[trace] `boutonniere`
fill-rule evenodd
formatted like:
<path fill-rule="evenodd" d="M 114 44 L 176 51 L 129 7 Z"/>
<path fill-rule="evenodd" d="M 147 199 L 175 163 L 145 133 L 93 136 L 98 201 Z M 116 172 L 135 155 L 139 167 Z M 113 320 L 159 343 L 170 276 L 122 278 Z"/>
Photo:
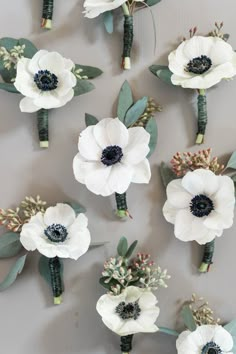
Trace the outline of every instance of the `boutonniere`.
<path fill-rule="evenodd" d="M 208 115 L 207 108 L 207 90 L 216 85 L 225 79 L 232 79 L 236 74 L 236 54 L 231 45 L 227 43 L 229 35 L 221 33 L 223 23 L 219 25 L 216 23 L 216 29 L 206 36 L 196 35 L 197 28 L 190 30 L 190 39 L 184 39 L 178 47 L 174 51 L 170 53 L 168 58 L 169 66 L 156 65 L 150 66 L 150 71 L 160 79 L 170 84 L 184 88 L 195 90 L 198 96 L 198 126 L 196 144 L 202 144 L 204 141 L 204 137 L 207 124 Z"/>
<path fill-rule="evenodd" d="M 121 8 L 123 13 L 124 19 L 123 51 L 122 56 L 122 68 L 127 70 L 131 68 L 131 53 L 133 44 L 134 32 L 134 20 L 133 16 L 135 12 L 144 8 L 149 8 L 154 5 L 160 2 L 162 0 L 138 0 L 134 1 L 130 0 L 114 0 L 102 1 L 100 2 L 96 0 L 85 0 L 84 4 L 85 12 L 85 17 L 92 19 L 101 15 L 107 32 L 112 34 L 114 26 L 113 19 L 115 11 L 116 10 Z M 153 21 L 153 23 L 155 29 L 155 24 Z M 154 20 L 152 14 L 152 19 Z"/>
<path fill-rule="evenodd" d="M 213 258 L 215 243 L 215 239 L 223 235 L 223 231 L 229 228 L 233 225 L 235 201 L 235 186 L 236 176 L 235 172 L 225 175 L 226 170 L 236 169 L 236 153 L 233 153 L 225 167 L 219 162 L 217 157 L 212 158 L 211 153 L 211 149 L 200 151 L 196 153 L 186 152 L 182 154 L 178 152 L 173 157 L 171 161 L 172 169 L 163 163 L 161 164 L 161 175 L 166 188 L 167 200 L 163 208 L 163 213 L 166 220 L 174 225 L 174 233 L 177 238 L 184 242 L 195 241 L 199 244 L 204 246 L 204 253 L 202 262 L 199 271 L 203 273 L 208 272 Z"/>
<path fill-rule="evenodd" d="M 88 189 L 96 195 L 109 196 L 115 193 L 117 208 L 117 215 L 122 218 L 130 215 L 128 211 L 126 196 L 126 192 L 131 183 L 149 183 L 151 176 L 150 166 L 147 158 L 153 153 L 157 142 L 157 127 L 156 122 L 153 116 L 155 112 L 160 110 L 160 106 L 156 105 L 152 98 L 144 97 L 134 103 L 132 92 L 129 85 L 126 81 L 122 87 L 119 96 L 117 114 L 118 118 L 105 118 L 99 121 L 96 117 L 86 114 L 86 122 L 87 128 L 80 134 L 78 147 L 79 151 L 75 157 L 73 163 L 73 168 L 75 177 L 78 182 L 85 184 Z"/>
<path fill-rule="evenodd" d="M 7 258 L 17 256 L 23 248 L 26 251 L 33 251 L 37 250 L 41 255 L 39 262 L 39 272 L 51 287 L 55 304 L 60 304 L 62 300 L 62 294 L 64 290 L 63 277 L 63 259 L 66 258 L 77 260 L 88 251 L 89 247 L 103 245 L 104 243 L 91 244 L 91 240 L 90 233 L 88 229 L 88 220 L 84 213 L 85 209 L 77 203 L 59 203 L 55 206 L 51 207 L 47 207 L 47 203 L 38 196 L 36 198 L 30 197 L 26 197 L 16 209 L 0 209 L 0 224 L 5 226 L 8 231 L 0 237 L 0 258 Z M 0 291 L 4 290 L 14 283 L 17 277 L 22 271 L 24 267 L 27 255 L 27 253 L 16 260 L 9 273 L 0 284 Z"/>
<path fill-rule="evenodd" d="M 104 265 L 104 269 L 100 283 L 108 292 L 106 295 L 101 296 L 97 303 L 97 310 L 102 319 L 103 323 L 112 331 L 121 337 L 121 353 L 128 354 L 132 349 L 132 342 L 134 334 L 143 333 L 152 333 L 159 330 L 155 323 L 160 311 L 157 305 L 157 298 L 152 292 L 160 287 L 167 287 L 166 281 L 170 278 L 166 270 L 162 271 L 160 267 L 155 265 L 151 260 L 149 255 L 138 253 L 136 257 L 132 259 L 132 255 L 137 245 L 137 240 L 128 247 L 127 239 L 123 237 L 118 244 L 117 251 L 118 255 L 109 259 Z"/>
<path fill-rule="evenodd" d="M 20 102 L 20 111 L 30 113 L 37 112 L 38 127 L 40 147 L 47 148 L 49 144 L 48 129 L 48 118 L 50 109 L 58 108 L 64 106 L 74 97 L 88 92 L 94 89 L 94 85 L 87 79 L 92 79 L 100 75 L 103 72 L 97 68 L 78 64 L 74 64 L 72 60 L 65 58 L 56 52 L 50 52 L 46 50 L 39 50 L 29 41 L 25 39 L 2 38 L 0 41 L 0 74 L 4 82 L 0 82 L 0 89 L 14 93 L 21 93 L 24 97 Z"/>
<path fill-rule="evenodd" d="M 220 325 L 220 319 L 215 319 L 213 311 L 209 306 L 208 302 L 205 302 L 203 298 L 197 298 L 194 293 L 191 300 L 186 302 L 182 307 L 181 314 L 182 319 L 186 328 L 188 328 L 178 335 L 175 331 L 165 332 L 178 336 L 176 343 L 177 354 L 184 354 L 188 353 L 195 354 L 236 354 L 236 319 L 225 325 Z"/>
<path fill-rule="evenodd" d="M 52 28 L 52 22 L 54 6 L 54 0 L 43 0 L 43 7 L 41 23 L 41 27 L 49 30 L 50 29 Z"/>

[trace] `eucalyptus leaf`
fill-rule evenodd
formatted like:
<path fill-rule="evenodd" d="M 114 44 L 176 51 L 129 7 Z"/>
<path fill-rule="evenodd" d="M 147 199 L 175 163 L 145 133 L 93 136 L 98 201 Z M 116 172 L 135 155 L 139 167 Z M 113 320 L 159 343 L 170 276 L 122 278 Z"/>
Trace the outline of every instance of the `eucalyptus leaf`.
<path fill-rule="evenodd" d="M 86 212 L 86 208 L 81 205 L 77 202 L 67 202 L 66 204 L 70 205 L 74 210 L 77 215 L 81 213 L 85 213 Z"/>
<path fill-rule="evenodd" d="M 159 327 L 159 332 L 161 332 L 169 335 L 176 336 L 177 336 L 178 338 L 179 334 L 177 331 L 164 327 Z"/>
<path fill-rule="evenodd" d="M 127 251 L 125 255 L 126 258 L 130 258 L 132 255 L 138 243 L 138 242 L 136 239 L 130 246 Z"/>
<path fill-rule="evenodd" d="M 75 70 L 79 70 L 80 69 L 82 70 L 81 75 L 82 77 L 85 76 L 89 79 L 92 79 L 97 77 L 101 75 L 103 72 L 102 70 L 96 67 L 80 65 L 81 64 L 75 64 Z"/>
<path fill-rule="evenodd" d="M 151 6 L 155 5 L 161 1 L 162 0 L 147 0 L 146 3 L 148 6 Z"/>
<path fill-rule="evenodd" d="M 23 257 L 18 258 L 14 265 L 12 266 L 9 272 L 5 278 L 0 284 L 0 291 L 3 291 L 12 285 L 15 281 L 17 277 L 22 271 L 24 267 L 27 255 L 21 256 Z"/>
<path fill-rule="evenodd" d="M 191 331 L 195 331 L 197 327 L 196 323 L 193 316 L 192 312 L 189 306 L 190 305 L 185 305 L 181 311 L 181 315 L 183 319 L 185 326 Z"/>
<path fill-rule="evenodd" d="M 2 83 L 1 81 L 0 85 L 0 89 L 8 92 L 15 93 L 19 94 L 20 93 L 15 87 L 12 83 L 6 83 L 8 82 Z"/>
<path fill-rule="evenodd" d="M 120 121 L 124 122 L 125 117 L 128 110 L 133 104 L 133 99 L 131 87 L 127 81 L 125 81 L 120 90 L 119 95 L 118 102 L 117 115 L 120 120 Z"/>
<path fill-rule="evenodd" d="M 170 167 L 165 163 L 163 161 L 160 166 L 160 173 L 162 181 L 164 186 L 167 187 L 167 186 L 172 180 L 177 179 L 177 177 Z"/>
<path fill-rule="evenodd" d="M 26 39 L 22 38 L 21 37 L 18 41 L 17 45 L 21 45 L 19 46 L 25 45 L 24 53 L 24 57 L 29 58 L 31 59 L 38 51 L 38 50 L 32 42 Z"/>
<path fill-rule="evenodd" d="M 106 241 L 102 241 L 104 242 L 92 242 L 89 247 L 89 250 L 96 248 L 101 247 L 110 242 Z"/>
<path fill-rule="evenodd" d="M 103 20 L 105 27 L 106 31 L 110 34 L 113 33 L 114 28 L 114 24 L 113 13 L 112 11 L 108 11 L 103 14 Z"/>
<path fill-rule="evenodd" d="M 226 168 L 236 169 L 236 150 L 231 156 L 226 166 Z"/>
<path fill-rule="evenodd" d="M 148 101 L 148 97 L 143 97 L 143 98 L 137 101 L 127 112 L 125 118 L 125 124 L 128 128 L 129 127 L 132 125 L 141 117 L 145 110 L 147 106 Z"/>
<path fill-rule="evenodd" d="M 169 84 L 172 85 L 173 85 L 172 81 L 171 80 L 171 76 L 173 75 L 171 71 L 169 70 L 168 66 L 158 65 L 153 65 L 149 67 L 149 70 L 156 76 L 164 82 Z"/>
<path fill-rule="evenodd" d="M 51 288 L 51 277 L 49 265 L 49 258 L 48 258 L 43 255 L 41 255 L 38 265 L 39 271 L 40 274 L 49 285 Z M 62 281 L 62 289 L 64 292 L 64 285 L 63 278 L 64 266 L 63 262 L 61 258 L 59 258 L 60 264 L 60 274 Z"/>
<path fill-rule="evenodd" d="M 157 143 L 157 137 L 158 133 L 157 124 L 155 118 L 151 117 L 148 122 L 145 128 L 148 133 L 150 134 L 149 149 L 150 149 L 149 153 L 147 157 L 150 157 L 153 153 L 156 147 Z"/>
<path fill-rule="evenodd" d="M 96 125 L 98 123 L 98 119 L 94 116 L 87 113 L 85 113 L 85 122 L 87 127 L 89 126 Z"/>
<path fill-rule="evenodd" d="M 19 233 L 11 232 L 10 231 L 0 236 L 0 258 L 6 258 L 15 256 L 19 253 L 22 248 L 22 245 L 20 241 L 20 237 Z"/>
<path fill-rule="evenodd" d="M 74 89 L 74 96 L 78 96 L 89 92 L 93 90 L 96 87 L 93 84 L 86 80 L 84 80 L 78 79 L 77 82 L 76 86 L 72 89 Z"/>
<path fill-rule="evenodd" d="M 122 257 L 126 257 L 125 256 L 128 250 L 128 243 L 126 238 L 124 237 L 122 237 L 119 242 L 118 244 L 117 251 L 118 255 Z"/>
<path fill-rule="evenodd" d="M 236 354 L 236 319 L 234 320 L 233 320 L 229 323 L 224 326 L 225 331 L 226 330 L 232 335 L 233 339 L 234 345 L 232 350 L 233 354 Z"/>

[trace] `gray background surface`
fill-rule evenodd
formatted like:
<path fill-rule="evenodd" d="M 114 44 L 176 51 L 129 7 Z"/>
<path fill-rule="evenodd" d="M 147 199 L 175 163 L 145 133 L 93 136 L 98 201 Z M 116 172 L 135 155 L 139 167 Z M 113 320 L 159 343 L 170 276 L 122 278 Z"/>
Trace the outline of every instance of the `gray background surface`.
<path fill-rule="evenodd" d="M 140 242 L 139 249 L 151 253 L 163 268 L 167 267 L 172 277 L 167 290 L 161 289 L 157 294 L 161 310 L 158 325 L 178 328 L 177 313 L 181 301 L 190 297 L 193 291 L 208 299 L 223 322 L 236 317 L 235 298 L 235 272 L 236 226 L 225 232 L 222 238 L 218 239 L 215 257 L 216 261 L 209 274 L 200 276 L 196 269 L 201 257 L 201 248 L 193 243 L 185 244 L 174 238 L 172 225 L 166 223 L 161 211 L 165 198 L 165 192 L 159 177 L 158 166 L 162 160 L 168 162 L 176 151 L 197 150 L 193 146 L 196 124 L 194 103 L 196 98 L 191 92 L 167 86 L 149 73 L 148 66 L 154 63 L 167 63 L 167 52 L 172 50 L 181 37 L 188 34 L 189 28 L 197 25 L 201 33 L 206 34 L 216 21 L 225 21 L 225 31 L 231 34 L 230 43 L 236 48 L 235 12 L 236 8 L 235 0 L 164 0 L 152 9 L 157 25 L 157 50 L 154 55 L 154 40 L 151 16 L 148 9 L 135 14 L 135 43 L 133 69 L 129 72 L 120 72 L 119 65 L 122 44 L 121 31 L 121 17 L 116 22 L 118 29 L 112 36 L 106 34 L 99 19 L 91 20 L 84 19 L 82 13 L 82 2 L 55 0 L 54 28 L 50 33 L 39 29 L 42 1 L 31 0 L 1 1 L 0 26 L 1 36 L 24 37 L 33 40 L 37 47 L 57 51 L 77 63 L 98 66 L 104 70 L 104 75 L 94 81 L 97 89 L 89 94 L 76 98 L 64 107 L 51 113 L 50 120 L 50 147 L 47 151 L 39 150 L 38 145 L 35 114 L 19 113 L 20 96 L 0 91 L 0 159 L 1 163 L 0 184 L 0 206 L 4 208 L 16 206 L 25 196 L 39 194 L 50 203 L 74 199 L 79 201 L 87 207 L 91 233 L 93 241 L 107 240 L 111 242 L 106 247 L 91 251 L 76 262 L 69 260 L 65 261 L 65 291 L 63 305 L 56 307 L 52 306 L 50 291 L 39 275 L 37 268 L 38 253 L 31 254 L 23 273 L 12 287 L 0 295 L 1 352 L 9 354 L 108 354 L 119 353 L 119 338 L 105 327 L 95 309 L 96 301 L 104 292 L 98 283 L 104 260 L 114 254 L 118 239 L 124 234 L 132 241 L 137 238 Z M 145 95 L 153 96 L 165 109 L 157 116 L 159 131 L 158 149 L 151 158 L 152 180 L 148 186 L 133 185 L 128 192 L 128 201 L 134 220 L 125 222 L 118 221 L 113 215 L 114 202 L 112 198 L 97 197 L 75 181 L 72 172 L 72 160 L 77 151 L 77 139 L 80 131 L 85 128 L 84 113 L 88 112 L 100 118 L 115 116 L 117 95 L 125 78 L 129 80 L 136 98 Z M 236 147 L 235 134 L 235 97 L 236 80 L 222 83 L 216 88 L 210 90 L 208 96 L 209 121 L 206 147 L 213 147 L 215 155 L 222 156 L 223 162 Z M 165 354 L 176 353 L 174 339 L 159 333 L 150 335 L 136 335 L 134 342 L 134 353 Z M 13 260 L 1 260 L 0 275 L 3 279 Z"/>

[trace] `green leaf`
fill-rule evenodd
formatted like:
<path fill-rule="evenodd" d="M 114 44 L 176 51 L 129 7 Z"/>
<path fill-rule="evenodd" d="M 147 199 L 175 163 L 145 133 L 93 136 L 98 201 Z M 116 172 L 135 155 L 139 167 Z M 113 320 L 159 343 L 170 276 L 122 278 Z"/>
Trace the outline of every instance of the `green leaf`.
<path fill-rule="evenodd" d="M 74 210 L 77 215 L 81 213 L 85 213 L 86 212 L 86 208 L 82 206 L 77 202 L 66 202 L 66 204 L 70 205 Z"/>
<path fill-rule="evenodd" d="M 104 246 L 105 244 L 110 243 L 108 241 L 105 241 L 101 242 L 91 242 L 90 247 L 89 245 L 89 250 L 92 249 Z"/>
<path fill-rule="evenodd" d="M 27 255 L 25 255 L 21 257 L 17 259 L 17 260 L 10 270 L 8 274 L 5 278 L 0 284 L 0 291 L 2 291 L 6 289 L 12 285 L 15 281 L 17 277 L 22 271 L 24 267 Z"/>
<path fill-rule="evenodd" d="M 124 122 L 125 117 L 128 110 L 133 104 L 133 100 L 132 91 L 128 82 L 126 81 L 125 81 L 121 88 L 120 92 L 119 93 L 118 103 L 117 114 L 118 118 L 123 122 Z"/>
<path fill-rule="evenodd" d="M 173 85 L 172 81 L 171 80 L 171 76 L 173 75 L 171 71 L 169 70 L 168 66 L 158 65 L 153 65 L 149 67 L 149 69 L 153 74 L 166 83 Z"/>
<path fill-rule="evenodd" d="M 226 166 L 226 168 L 236 169 L 236 150 L 231 156 Z"/>
<path fill-rule="evenodd" d="M 84 94 L 93 90 L 96 87 L 93 84 L 86 80 L 84 80 L 78 79 L 77 82 L 76 86 L 74 88 L 74 95 L 76 96 Z"/>
<path fill-rule="evenodd" d="M 147 0 L 146 3 L 148 6 L 151 6 L 155 5 L 161 1 L 162 0 Z"/>
<path fill-rule="evenodd" d="M 8 92 L 15 93 L 19 94 L 20 92 L 16 89 L 14 85 L 10 83 L 0 83 L 0 89 Z"/>
<path fill-rule="evenodd" d="M 130 246 L 127 251 L 125 255 L 126 258 L 130 258 L 132 255 L 138 243 L 138 240 L 135 240 Z"/>
<path fill-rule="evenodd" d="M 103 20 L 105 27 L 106 31 L 111 34 L 112 32 L 113 34 L 114 24 L 113 15 L 112 11 L 108 11 L 103 14 Z"/>
<path fill-rule="evenodd" d="M 195 331 L 197 327 L 196 323 L 193 316 L 192 312 L 189 306 L 190 305 L 185 305 L 181 311 L 181 313 L 185 326 L 191 331 Z"/>
<path fill-rule="evenodd" d="M 38 50 L 32 42 L 26 39 L 22 38 L 20 38 L 18 42 L 18 45 L 25 45 L 24 56 L 24 57 L 29 58 L 31 59 L 38 51 Z"/>
<path fill-rule="evenodd" d="M 8 37 L 4 37 L 0 39 L 0 45 L 1 47 L 5 47 L 7 51 L 10 51 L 14 47 L 18 45 L 18 39 L 16 39 Z"/>
<path fill-rule="evenodd" d="M 8 232 L 0 236 L 0 258 L 6 258 L 16 256 L 22 248 L 22 245 L 20 241 L 20 237 L 19 233 L 12 232 Z"/>
<path fill-rule="evenodd" d="M 178 338 L 179 334 L 177 331 L 164 327 L 157 327 L 159 328 L 159 332 L 161 332 L 169 335 L 176 336 L 177 336 Z"/>
<path fill-rule="evenodd" d="M 102 277 L 99 279 L 99 283 L 106 289 L 110 290 L 112 286 L 116 286 L 116 285 L 120 283 L 114 279 L 112 279 L 108 282 L 110 283 L 106 283 L 106 279 L 107 280 L 110 278 L 108 277 Z"/>
<path fill-rule="evenodd" d="M 153 153 L 156 147 L 157 143 L 157 137 L 158 133 L 157 124 L 155 118 L 151 117 L 148 122 L 145 128 L 148 133 L 150 134 L 149 149 L 150 149 L 149 153 L 147 157 L 150 157 Z"/>
<path fill-rule="evenodd" d="M 51 276 L 49 266 L 49 258 L 46 257 L 42 255 L 39 260 L 39 264 L 38 265 L 40 274 L 49 285 L 51 288 Z M 60 274 L 62 281 L 62 289 L 64 292 L 63 275 L 64 269 L 64 265 L 62 260 L 63 259 L 59 258 L 60 264 Z"/>
<path fill-rule="evenodd" d="M 233 351 L 233 354 L 236 354 L 236 320 L 234 320 L 232 321 L 226 325 L 224 327 L 225 331 L 226 330 L 232 335 L 234 344 L 232 351 Z"/>
<path fill-rule="evenodd" d="M 118 244 L 117 251 L 119 256 L 124 257 L 125 257 L 126 254 L 128 250 L 128 243 L 126 238 L 124 237 L 122 237 L 119 242 Z"/>
<path fill-rule="evenodd" d="M 177 177 L 170 167 L 165 163 L 163 161 L 160 166 L 160 173 L 162 181 L 164 186 L 167 187 L 167 186 L 172 180 L 177 179 Z"/>
<path fill-rule="evenodd" d="M 141 117 L 145 110 L 147 106 L 148 101 L 148 97 L 143 97 L 143 98 L 137 101 L 127 112 L 125 118 L 125 124 L 128 128 L 129 127 L 133 124 Z"/>
<path fill-rule="evenodd" d="M 85 76 L 89 79 L 92 79 L 97 77 L 101 75 L 103 72 L 102 70 L 96 67 L 80 65 L 81 64 L 75 64 L 75 70 L 81 69 L 82 70 L 81 75 L 82 77 Z"/>
<path fill-rule="evenodd" d="M 85 122 L 87 127 L 92 125 L 96 125 L 98 123 L 98 119 L 94 116 L 87 113 L 85 113 Z"/>

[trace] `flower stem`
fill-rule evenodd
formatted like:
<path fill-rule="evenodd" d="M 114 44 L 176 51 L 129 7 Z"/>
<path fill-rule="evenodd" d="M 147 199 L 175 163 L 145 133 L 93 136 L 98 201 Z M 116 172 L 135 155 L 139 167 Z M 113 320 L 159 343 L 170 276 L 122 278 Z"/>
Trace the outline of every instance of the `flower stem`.
<path fill-rule="evenodd" d="M 49 144 L 48 135 L 48 110 L 44 109 L 41 109 L 41 110 L 37 112 L 38 128 L 39 139 L 41 148 L 48 148 Z"/>
<path fill-rule="evenodd" d="M 122 336 L 121 339 L 121 343 L 120 347 L 121 347 L 122 354 L 129 354 L 129 353 L 132 349 L 132 345 L 133 335 L 129 335 L 125 336 Z"/>
<path fill-rule="evenodd" d="M 61 296 L 63 291 L 61 275 L 60 274 L 60 269 L 61 267 L 60 262 L 58 257 L 54 257 L 49 259 L 49 266 L 51 279 L 51 283 L 54 299 L 54 304 L 57 305 L 61 304 L 62 300 L 62 298 Z"/>
<path fill-rule="evenodd" d="M 212 261 L 214 253 L 215 245 L 215 238 L 214 240 L 210 242 L 205 244 L 204 248 L 204 252 L 202 262 L 199 268 L 199 272 L 204 273 L 208 272 L 210 269 L 211 264 L 213 263 Z"/>
<path fill-rule="evenodd" d="M 130 13 L 129 9 L 126 3 L 122 5 L 122 6 L 124 14 L 124 32 L 123 43 L 122 68 L 126 70 L 132 69 L 131 68 L 131 62 L 130 58 L 133 41 L 134 34 L 133 23 L 133 17 Z"/>
<path fill-rule="evenodd" d="M 199 90 L 198 101 L 198 129 L 196 141 L 196 144 L 202 144 L 204 141 L 204 137 L 207 124 L 207 100 L 205 92 L 205 90 Z"/>
<path fill-rule="evenodd" d="M 120 217 L 121 218 L 127 217 L 127 216 L 131 217 L 128 211 L 126 196 L 126 193 L 121 194 L 115 193 L 115 196 L 117 208 L 116 215 Z"/>
<path fill-rule="evenodd" d="M 51 29 L 52 27 L 52 18 L 53 14 L 54 0 L 43 0 L 43 10 L 41 22 L 41 27 L 47 29 Z"/>

